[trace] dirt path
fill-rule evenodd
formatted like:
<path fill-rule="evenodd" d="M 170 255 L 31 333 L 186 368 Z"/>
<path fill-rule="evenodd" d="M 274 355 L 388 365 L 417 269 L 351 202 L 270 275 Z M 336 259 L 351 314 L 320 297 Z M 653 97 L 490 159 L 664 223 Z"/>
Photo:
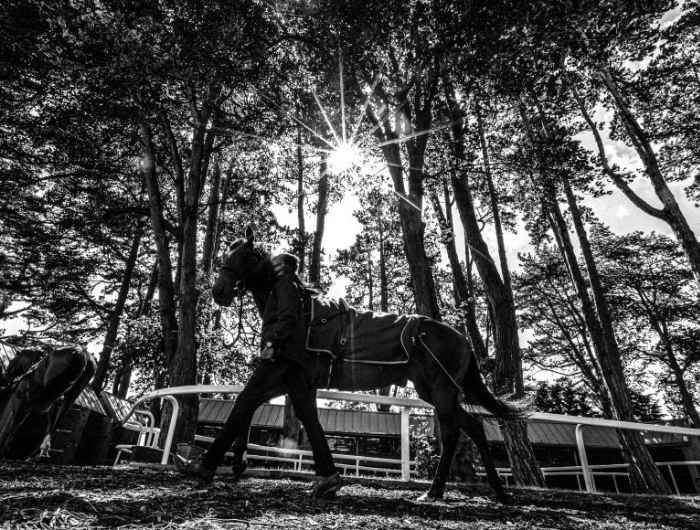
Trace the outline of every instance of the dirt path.
<path fill-rule="evenodd" d="M 339 529 L 430 528 L 511 529 L 547 528 L 628 529 L 700 528 L 700 499 L 663 498 L 615 495 L 589 495 L 559 491 L 510 490 L 514 496 L 513 506 L 502 506 L 488 497 L 488 489 L 477 487 L 452 489 L 443 503 L 422 504 L 415 501 L 421 491 L 409 485 L 384 483 L 354 482 L 343 488 L 336 500 L 320 504 L 311 501 L 305 491 L 310 483 L 296 480 L 249 478 L 236 485 L 218 482 L 208 489 L 199 489 L 190 482 L 184 482 L 172 472 L 127 469 L 63 467 L 0 462 L 0 528 L 92 528 L 107 527 L 172 529 L 267 528 Z"/>

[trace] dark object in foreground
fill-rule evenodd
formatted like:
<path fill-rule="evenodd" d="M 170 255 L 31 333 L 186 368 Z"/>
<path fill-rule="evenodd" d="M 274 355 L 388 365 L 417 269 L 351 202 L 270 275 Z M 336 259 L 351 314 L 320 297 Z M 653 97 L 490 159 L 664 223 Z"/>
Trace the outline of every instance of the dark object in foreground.
<path fill-rule="evenodd" d="M 52 435 L 61 419 L 91 379 L 95 371 L 95 362 L 83 347 L 75 346 L 64 346 L 62 347 L 37 347 L 18 350 L 17 354 L 10 362 L 4 374 L 0 374 L 0 456 L 8 458 L 21 459 L 36 456 L 45 438 Z"/>
<path fill-rule="evenodd" d="M 253 412 L 264 402 L 278 395 L 290 394 L 294 407 L 303 423 L 312 446 L 316 463 L 323 465 L 331 455 L 318 419 L 315 389 L 331 387 L 346 390 L 369 390 L 393 384 L 402 385 L 411 380 L 421 398 L 434 406 L 440 425 L 442 456 L 426 498 L 438 499 L 443 496 L 460 429 L 472 439 L 479 449 L 489 483 L 499 498 L 505 500 L 506 496 L 495 468 L 481 420 L 461 407 L 464 396 L 469 403 L 481 405 L 499 418 L 507 419 L 519 416 L 516 410 L 493 396 L 484 384 L 471 348 L 464 336 L 449 326 L 423 316 L 392 316 L 400 325 L 392 340 L 372 348 L 372 333 L 363 333 L 363 329 L 385 329 L 385 317 L 357 311 L 342 304 L 319 300 L 312 291 L 306 289 L 300 302 L 299 313 L 308 327 L 306 344 L 300 344 L 300 352 L 273 361 L 260 363 L 243 391 L 238 397 L 226 424 L 203 460 L 213 470 L 234 441 L 234 461 L 242 460 Z M 221 305 L 230 305 L 235 297 L 251 292 L 262 315 L 277 281 L 270 255 L 255 246 L 253 232 L 248 228 L 245 239 L 236 240 L 226 257 L 213 289 L 214 300 Z M 302 391 L 290 383 L 301 378 L 309 386 L 308 391 Z M 380 357 L 368 358 L 363 352 L 381 349 Z M 317 323 L 313 309 L 321 306 L 322 315 Z M 313 336 L 326 338 L 324 344 L 309 341 Z"/>

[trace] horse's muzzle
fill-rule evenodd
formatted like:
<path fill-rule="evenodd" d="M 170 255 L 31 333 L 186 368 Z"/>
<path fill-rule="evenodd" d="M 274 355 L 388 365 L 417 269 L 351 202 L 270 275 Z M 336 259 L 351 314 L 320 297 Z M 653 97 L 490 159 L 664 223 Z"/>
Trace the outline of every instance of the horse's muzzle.
<path fill-rule="evenodd" d="M 215 288 L 212 292 L 213 298 L 216 304 L 226 307 L 230 306 L 235 298 L 242 297 L 245 292 L 245 288 L 242 281 L 236 281 L 231 289 L 230 293 L 226 293 L 221 290 Z"/>

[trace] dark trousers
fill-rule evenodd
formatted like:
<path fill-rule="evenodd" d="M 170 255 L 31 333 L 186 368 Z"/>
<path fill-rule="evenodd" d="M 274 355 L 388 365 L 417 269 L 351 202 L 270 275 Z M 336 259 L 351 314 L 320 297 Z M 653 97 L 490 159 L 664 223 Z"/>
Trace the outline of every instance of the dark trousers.
<path fill-rule="evenodd" d="M 202 465 L 208 469 L 216 469 L 222 462 L 226 453 L 239 435 L 248 433 L 241 430 L 249 428 L 254 413 L 258 407 L 271 398 L 288 393 L 297 416 L 303 424 L 312 447 L 317 473 L 322 476 L 332 475 L 336 471 L 324 433 L 319 421 L 316 400 L 316 392 L 307 382 L 307 378 L 301 367 L 292 362 L 281 360 L 272 362 L 266 361 L 259 365 L 235 401 L 233 409 L 222 429 L 203 458 Z"/>

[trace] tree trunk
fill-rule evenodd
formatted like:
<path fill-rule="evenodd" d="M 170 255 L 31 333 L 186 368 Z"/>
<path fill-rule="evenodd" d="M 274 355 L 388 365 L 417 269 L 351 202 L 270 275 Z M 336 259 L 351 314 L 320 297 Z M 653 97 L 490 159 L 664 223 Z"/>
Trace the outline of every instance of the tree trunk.
<path fill-rule="evenodd" d="M 389 311 L 388 296 L 388 281 L 386 265 L 385 235 L 382 224 L 382 220 L 378 218 L 379 246 L 379 265 L 380 311 L 385 313 Z"/>
<path fill-rule="evenodd" d="M 196 340 L 197 322 L 197 307 L 200 292 L 197 283 L 197 245 L 200 191 L 206 175 L 201 172 L 207 167 L 205 138 L 208 121 L 208 111 L 194 111 L 195 125 L 191 142 L 191 161 L 185 184 L 184 197 L 184 211 L 182 217 L 182 245 L 181 264 L 182 270 L 179 287 L 180 301 L 178 310 L 180 327 L 178 337 L 177 354 L 168 365 L 169 385 L 174 386 L 197 384 L 197 344 Z M 192 442 L 196 429 L 198 406 L 198 395 L 183 396 L 179 401 L 181 406 L 180 419 L 176 428 L 175 441 Z"/>
<path fill-rule="evenodd" d="M 385 234 L 383 227 L 383 220 L 378 216 L 377 221 L 379 237 L 379 247 L 378 251 L 379 257 L 379 290 L 380 294 L 379 307 L 380 311 L 385 313 L 389 311 L 388 296 L 388 280 L 386 266 Z M 378 389 L 377 394 L 386 396 L 390 395 L 391 389 L 391 385 Z M 381 412 L 390 412 L 390 405 L 379 404 L 376 409 Z"/>
<path fill-rule="evenodd" d="M 203 245 L 202 260 L 201 268 L 206 279 L 211 275 L 212 265 L 215 255 L 216 240 L 218 233 L 219 212 L 221 199 L 221 173 L 220 160 L 217 158 L 214 165 L 212 177 L 207 220 L 205 236 Z"/>
<path fill-rule="evenodd" d="M 382 148 L 389 167 L 395 190 L 399 194 L 398 207 L 405 252 L 410 270 L 417 313 L 425 315 L 440 320 L 440 313 L 438 305 L 435 285 L 432 273 L 432 266 L 425 252 L 424 234 L 425 224 L 421 217 L 423 198 L 423 188 L 414 172 L 413 185 L 409 185 L 411 191 L 407 196 L 404 184 L 404 180 L 399 150 L 396 144 L 391 144 Z"/>
<path fill-rule="evenodd" d="M 544 155 L 538 150 L 534 128 L 529 120 L 524 102 L 520 100 L 519 108 L 529 142 L 536 155 L 537 164 L 543 190 L 543 206 L 547 212 L 554 233 L 580 300 L 586 323 L 610 397 L 613 416 L 617 419 L 633 421 L 632 407 L 616 340 L 612 328 L 612 323 L 588 240 L 576 202 L 566 176 L 561 179 L 584 257 L 596 305 L 594 309 L 569 236 L 568 227 L 561 213 L 556 194 L 556 180 L 549 176 Z M 653 461 L 639 433 L 619 429 L 618 434 L 625 459 L 629 462 L 632 486 L 635 491 L 665 493 L 671 492 Z M 541 116 L 542 124 L 546 131 L 545 118 Z"/>
<path fill-rule="evenodd" d="M 95 391 L 99 392 L 103 389 L 110 364 L 112 351 L 116 341 L 119 325 L 128 295 L 129 290 L 132 277 L 137 258 L 143 231 L 141 227 L 137 226 L 135 230 L 129 254 L 126 262 L 118 295 L 114 308 L 110 315 L 108 326 L 97 366 L 96 372 L 91 384 Z"/>
<path fill-rule="evenodd" d="M 468 297 L 465 309 L 468 313 L 465 320 L 469 326 L 468 335 L 474 351 L 483 367 L 485 362 L 488 358 L 488 325 L 487 328 L 487 336 L 486 341 L 483 337 L 476 318 L 476 307 L 475 303 L 476 299 L 473 275 L 472 274 L 472 263 L 471 252 L 466 235 L 464 237 L 465 261 L 465 275 L 467 286 Z"/>
<path fill-rule="evenodd" d="M 304 274 L 306 257 L 306 243 L 307 237 L 305 225 L 305 203 L 304 174 L 304 159 L 303 159 L 301 127 L 297 126 L 297 207 L 298 229 L 298 243 L 296 251 L 299 259 L 299 272 L 300 276 Z"/>
<path fill-rule="evenodd" d="M 329 189 L 329 183 L 326 162 L 324 158 L 321 163 L 320 170 L 320 177 L 318 187 L 318 199 L 316 217 L 316 230 L 314 234 L 311 260 L 309 270 L 309 283 L 315 287 L 320 287 L 321 271 L 321 256 L 323 239 L 325 227 L 325 217 L 327 212 Z"/>
<path fill-rule="evenodd" d="M 479 360 L 487 358 L 487 353 L 475 317 L 475 312 L 469 310 L 470 294 L 466 278 L 458 257 L 452 224 L 442 209 L 437 193 L 433 191 L 430 196 L 442 233 L 441 238 L 445 246 L 453 277 L 455 304 L 462 320 L 465 331 L 473 351 Z M 446 209 L 450 208 L 449 200 L 447 201 Z"/>
<path fill-rule="evenodd" d="M 367 258 L 367 279 L 368 293 L 369 303 L 368 308 L 370 311 L 374 311 L 374 280 L 373 273 L 372 269 L 373 265 L 371 257 L 371 248 L 368 241 L 366 250 Z"/>
<path fill-rule="evenodd" d="M 490 255 L 488 247 L 479 229 L 470 189 L 464 178 L 454 178 L 452 182 L 456 201 L 477 269 L 484 285 L 489 303 L 493 311 L 494 338 L 497 355 L 494 376 L 495 389 L 497 393 L 513 391 L 522 392 L 522 373 L 518 374 L 519 347 L 514 302 L 501 279 L 495 263 Z"/>
<path fill-rule="evenodd" d="M 657 157 L 645 132 L 631 111 L 629 103 L 622 94 L 608 69 L 602 68 L 599 77 L 610 93 L 616 106 L 621 120 L 640 158 L 657 197 L 663 205 L 662 209 L 654 208 L 632 190 L 622 176 L 617 174 L 608 164 L 603 144 L 596 126 L 589 116 L 584 104 L 572 83 L 574 96 L 585 119 L 593 133 L 605 172 L 611 177 L 618 188 L 637 206 L 647 213 L 664 221 L 670 226 L 685 252 L 697 283 L 700 285 L 700 243 L 677 202 L 660 170 Z"/>
<path fill-rule="evenodd" d="M 695 402 L 691 393 L 687 386 L 683 377 L 683 372 L 678 363 L 674 353 L 671 351 L 670 355 L 668 355 L 668 363 L 674 375 L 674 383 L 678 390 L 681 396 L 681 401 L 685 414 L 695 428 L 700 428 L 700 415 L 695 405 Z"/>
<path fill-rule="evenodd" d="M 155 157 L 152 142 L 152 135 L 149 125 L 143 119 L 140 125 L 140 133 L 142 152 L 141 168 L 149 198 L 151 221 L 158 257 L 158 283 L 159 311 L 163 336 L 162 340 L 163 354 L 167 365 L 174 357 L 177 349 L 178 333 L 178 325 L 176 317 L 175 297 L 172 276 L 172 267 L 169 244 L 164 225 L 162 198 L 157 178 Z M 157 387 L 164 384 L 164 378 L 158 362 L 154 360 L 154 380 Z M 159 424 L 163 418 L 160 407 L 155 401 L 151 409 Z"/>
<path fill-rule="evenodd" d="M 480 108 L 477 102 L 476 109 L 478 131 L 482 153 L 484 170 L 493 218 L 501 269 L 501 274 L 506 287 L 512 294 L 512 286 L 511 275 L 509 270 L 505 248 L 498 198 L 495 188 L 491 169 L 487 143 L 485 136 Z"/>
<path fill-rule="evenodd" d="M 125 399 L 127 395 L 131 380 L 132 370 L 131 364 L 124 366 L 120 372 L 119 377 L 115 379 L 116 387 L 113 392 L 118 398 Z"/>
<path fill-rule="evenodd" d="M 595 310 L 588 294 L 587 286 L 580 270 L 566 224 L 557 201 L 556 180 L 550 177 L 543 153 L 538 150 L 534 128 L 529 120 L 524 102 L 520 100 L 519 107 L 525 131 L 536 157 L 543 193 L 543 206 L 546 210 L 554 233 L 563 255 L 581 303 L 585 319 L 611 400 L 613 415 L 616 419 L 633 421 L 632 407 L 617 344 L 612 327 L 612 321 L 604 297 L 602 287 L 579 210 L 566 176 L 561 178 L 575 229 L 577 233 L 588 272 L 595 303 Z M 644 444 L 641 434 L 621 429 L 618 433 L 625 459 L 630 463 L 630 474 L 633 490 L 666 493 L 670 491 Z M 547 135 L 545 119 L 541 115 L 542 125 Z"/>
<path fill-rule="evenodd" d="M 162 199 L 157 178 L 150 126 L 144 121 L 140 127 L 140 133 L 142 145 L 142 155 L 141 168 L 149 198 L 151 221 L 157 251 L 158 273 L 158 292 L 160 317 L 163 336 L 163 352 L 167 363 L 174 355 L 176 350 L 178 329 L 175 311 L 174 292 L 172 277 L 172 266 L 168 239 L 164 225 Z"/>
<path fill-rule="evenodd" d="M 320 168 L 320 178 L 319 183 L 316 231 L 314 235 L 313 247 L 309 272 L 309 282 L 317 288 L 320 282 L 320 261 L 328 194 L 328 178 L 325 160 L 322 160 Z M 299 260 L 299 275 L 303 273 L 305 266 L 306 242 L 306 236 L 304 210 L 305 195 L 303 178 L 304 172 L 303 154 L 301 144 L 301 129 L 297 128 L 297 208 L 298 228 L 298 247 L 297 252 Z M 290 398 L 286 395 L 283 424 L 283 445 L 297 447 L 300 441 L 301 423 L 296 415 Z"/>
<path fill-rule="evenodd" d="M 405 253 L 409 267 L 417 313 L 432 317 L 437 320 L 441 320 L 431 262 L 426 255 L 424 237 L 425 224 L 422 220 L 424 165 L 424 158 L 427 139 L 425 135 L 419 136 L 406 143 L 408 154 L 408 194 L 405 187 L 404 175 L 397 133 L 392 127 L 386 114 L 380 120 L 369 106 L 366 114 L 374 125 L 374 134 L 380 144 L 394 187 L 394 191 L 398 198 L 397 205 L 402 231 Z M 415 126 L 419 130 L 426 130 L 430 129 L 431 104 L 428 100 L 423 107 L 414 109 Z M 402 108 L 409 109 L 410 105 L 406 101 Z M 409 122 L 412 118 L 407 116 Z"/>
<path fill-rule="evenodd" d="M 453 182 L 455 198 L 469 244 L 474 254 L 475 263 L 485 288 L 493 316 L 495 349 L 497 354 L 494 376 L 494 389 L 499 393 L 519 389 L 521 397 L 523 392 L 522 372 L 518 361 L 520 357 L 514 304 L 502 281 L 479 229 L 470 190 L 465 180 L 454 177 Z M 515 481 L 520 485 L 544 486 L 544 479 L 527 436 L 526 421 L 516 421 L 500 422 Z"/>
<path fill-rule="evenodd" d="M 573 223 L 578 237 L 588 274 L 596 310 L 600 324 L 605 353 L 600 361 L 610 392 L 612 402 L 619 419 L 633 421 L 633 411 L 623 371 L 620 354 L 613 330 L 612 318 L 610 314 L 601 281 L 577 203 L 568 179 L 563 177 L 562 181 Z M 671 492 L 649 452 L 640 433 L 629 431 L 620 431 L 620 435 L 630 453 L 631 461 L 639 471 L 638 481 L 643 491 L 666 494 Z M 633 468 L 631 474 L 638 474 Z"/>
<path fill-rule="evenodd" d="M 700 428 L 700 415 L 697 410 L 692 394 L 685 383 L 683 370 L 678 362 L 668 331 L 667 324 L 657 316 L 652 308 L 645 303 L 646 310 L 652 327 L 656 332 L 663 346 L 665 354 L 665 362 L 673 375 L 673 381 L 679 392 L 683 409 L 687 418 L 694 428 Z"/>

